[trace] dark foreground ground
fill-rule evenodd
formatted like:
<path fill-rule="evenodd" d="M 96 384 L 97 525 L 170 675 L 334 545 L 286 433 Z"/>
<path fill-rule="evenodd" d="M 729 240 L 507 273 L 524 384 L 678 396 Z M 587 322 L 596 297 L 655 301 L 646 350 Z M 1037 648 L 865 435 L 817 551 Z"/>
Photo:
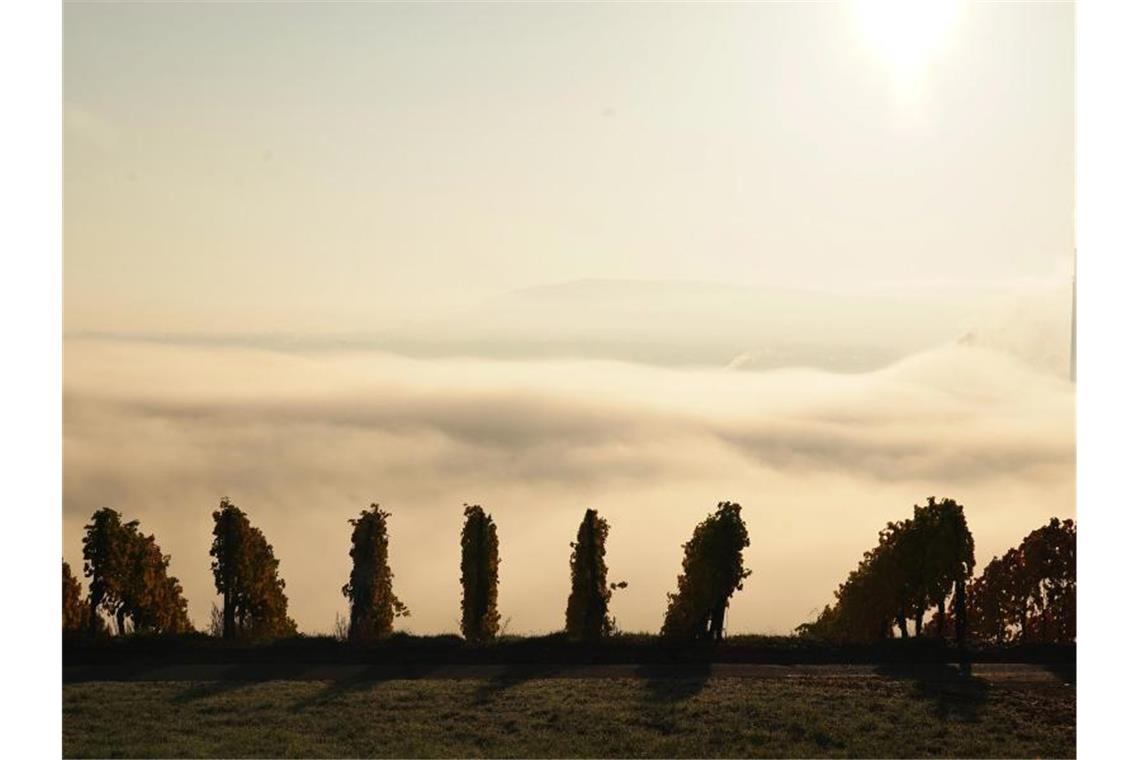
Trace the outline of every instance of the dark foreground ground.
<path fill-rule="evenodd" d="M 967 676 L 952 665 L 785 665 L 728 663 L 701 664 L 528 666 L 495 664 L 412 666 L 331 664 L 289 665 L 194 664 L 125 668 L 85 664 L 65 666 L 63 694 L 64 756 L 257 757 L 609 757 L 818 757 L 1075 757 L 1075 684 L 1072 666 L 977 664 Z"/>

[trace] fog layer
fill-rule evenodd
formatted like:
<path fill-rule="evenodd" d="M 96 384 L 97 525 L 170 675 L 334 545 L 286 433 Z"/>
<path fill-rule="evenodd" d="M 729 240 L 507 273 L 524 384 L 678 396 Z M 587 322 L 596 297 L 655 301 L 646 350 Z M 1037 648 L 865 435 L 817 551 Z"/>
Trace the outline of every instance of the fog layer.
<path fill-rule="evenodd" d="M 712 367 L 684 369 L 595 360 L 416 358 L 364 351 L 290 353 L 240 346 L 201 346 L 71 338 L 65 348 L 64 555 L 80 566 L 83 522 L 99 507 L 114 506 L 156 535 L 187 591 L 192 619 L 204 626 L 216 598 L 209 569 L 210 511 L 227 495 L 263 529 L 276 549 L 294 617 L 305 632 L 327 631 L 346 604 L 338 591 L 349 573 L 349 518 L 375 500 L 391 512 L 391 557 L 397 592 L 413 611 L 405 627 L 418 633 L 458 630 L 459 534 L 463 502 L 484 504 L 499 524 L 502 557 L 500 607 L 510 632 L 560 629 L 569 587 L 569 544 L 586 507 L 597 507 L 612 525 L 607 557 L 612 580 L 627 580 L 630 588 L 617 592 L 612 606 L 622 630 L 657 630 L 692 527 L 722 499 L 741 502 L 753 542 L 745 557 L 754 572 L 729 609 L 729 631 L 787 632 L 823 605 L 887 520 L 904 517 L 926 495 L 951 496 L 965 504 L 982 564 L 1053 515 L 1073 515 L 1073 393 L 1065 376 L 975 340 L 951 343 L 861 375 L 792 368 L 745 372 Z"/>

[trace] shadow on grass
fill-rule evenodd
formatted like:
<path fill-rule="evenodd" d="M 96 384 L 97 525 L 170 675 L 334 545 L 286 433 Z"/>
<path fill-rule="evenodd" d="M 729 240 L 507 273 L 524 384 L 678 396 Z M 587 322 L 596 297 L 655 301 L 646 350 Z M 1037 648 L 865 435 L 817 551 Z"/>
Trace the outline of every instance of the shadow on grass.
<path fill-rule="evenodd" d="M 295 676 L 303 670 L 300 666 L 280 667 L 271 667 L 254 663 L 255 664 L 212 667 L 206 666 L 199 668 L 206 671 L 200 674 L 200 680 L 191 681 L 191 687 L 175 695 L 171 700 L 172 704 L 186 704 L 236 691 L 252 684 L 278 679 L 288 679 Z"/>
<path fill-rule="evenodd" d="M 230 693 L 244 688 L 250 685 L 249 681 L 233 680 L 218 680 L 191 684 L 189 688 L 174 695 L 170 700 L 170 704 L 185 705 L 205 699 Z"/>
<path fill-rule="evenodd" d="M 672 704 L 692 698 L 701 692 L 706 686 L 711 674 L 711 665 L 707 662 L 692 663 L 643 665 L 636 668 L 635 673 L 637 677 L 645 680 L 646 702 L 656 704 Z"/>
<path fill-rule="evenodd" d="M 329 681 L 322 691 L 295 704 L 291 709 L 296 712 L 326 704 L 351 693 L 367 691 L 378 682 L 403 679 L 442 678 L 470 678 L 473 674 L 470 667 L 453 670 L 453 666 L 443 665 L 439 667 L 376 665 L 361 668 L 348 675 Z M 480 685 L 475 694 L 474 705 L 479 706 L 489 704 L 501 693 L 531 680 L 557 677 L 565 670 L 564 666 L 528 665 L 475 666 L 483 672 L 479 675 Z"/>
<path fill-rule="evenodd" d="M 969 662 L 962 665 L 945 663 L 939 664 L 881 664 L 874 669 L 877 675 L 911 682 L 918 697 L 932 702 L 939 716 L 944 719 L 952 717 L 963 721 L 976 722 L 980 708 L 988 698 L 989 685 L 986 681 L 972 674 Z"/>
<path fill-rule="evenodd" d="M 703 691 L 711 675 L 711 665 L 707 662 L 651 665 L 642 665 L 635 670 L 636 676 L 644 680 L 644 688 L 637 721 L 641 726 L 662 736 L 672 736 L 685 730 L 684 709 L 685 703 Z"/>
<path fill-rule="evenodd" d="M 533 680 L 558 677 L 566 668 L 562 665 L 508 665 L 500 668 L 481 683 L 474 696 L 473 704 L 477 706 L 486 705 L 494 701 L 497 696 L 526 682 Z"/>
<path fill-rule="evenodd" d="M 351 693 L 367 691 L 379 682 L 412 677 L 422 677 L 431 669 L 415 669 L 395 667 L 389 664 L 360 667 L 346 676 L 330 680 L 324 689 L 310 697 L 298 701 L 290 710 L 294 712 L 301 712 L 314 707 L 319 707 Z"/>

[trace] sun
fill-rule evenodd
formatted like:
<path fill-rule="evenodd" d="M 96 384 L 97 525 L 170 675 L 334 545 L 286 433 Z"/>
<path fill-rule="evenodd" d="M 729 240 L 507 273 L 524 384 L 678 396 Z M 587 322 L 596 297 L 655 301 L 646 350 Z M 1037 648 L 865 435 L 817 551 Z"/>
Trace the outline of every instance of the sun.
<path fill-rule="evenodd" d="M 886 65 L 898 85 L 906 87 L 913 86 L 921 76 L 930 58 L 944 42 L 952 27 L 959 10 L 959 3 L 952 0 L 862 0 L 855 4 L 856 18 L 863 38 L 876 56 Z"/>

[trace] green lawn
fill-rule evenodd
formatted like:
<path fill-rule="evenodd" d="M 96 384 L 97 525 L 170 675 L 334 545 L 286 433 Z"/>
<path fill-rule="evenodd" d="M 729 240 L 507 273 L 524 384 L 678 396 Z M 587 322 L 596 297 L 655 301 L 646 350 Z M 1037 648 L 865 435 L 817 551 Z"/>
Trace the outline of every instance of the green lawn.
<path fill-rule="evenodd" d="M 619 756 L 684 757 L 735 756 L 760 757 L 834 756 L 1075 757 L 1075 687 L 1059 684 L 944 683 L 873 677 L 821 677 L 766 679 L 722 677 L 704 679 L 589 678 L 583 679 L 329 681 L 76 683 L 63 686 L 63 747 L 65 756 L 328 757 L 586 757 Z"/>

